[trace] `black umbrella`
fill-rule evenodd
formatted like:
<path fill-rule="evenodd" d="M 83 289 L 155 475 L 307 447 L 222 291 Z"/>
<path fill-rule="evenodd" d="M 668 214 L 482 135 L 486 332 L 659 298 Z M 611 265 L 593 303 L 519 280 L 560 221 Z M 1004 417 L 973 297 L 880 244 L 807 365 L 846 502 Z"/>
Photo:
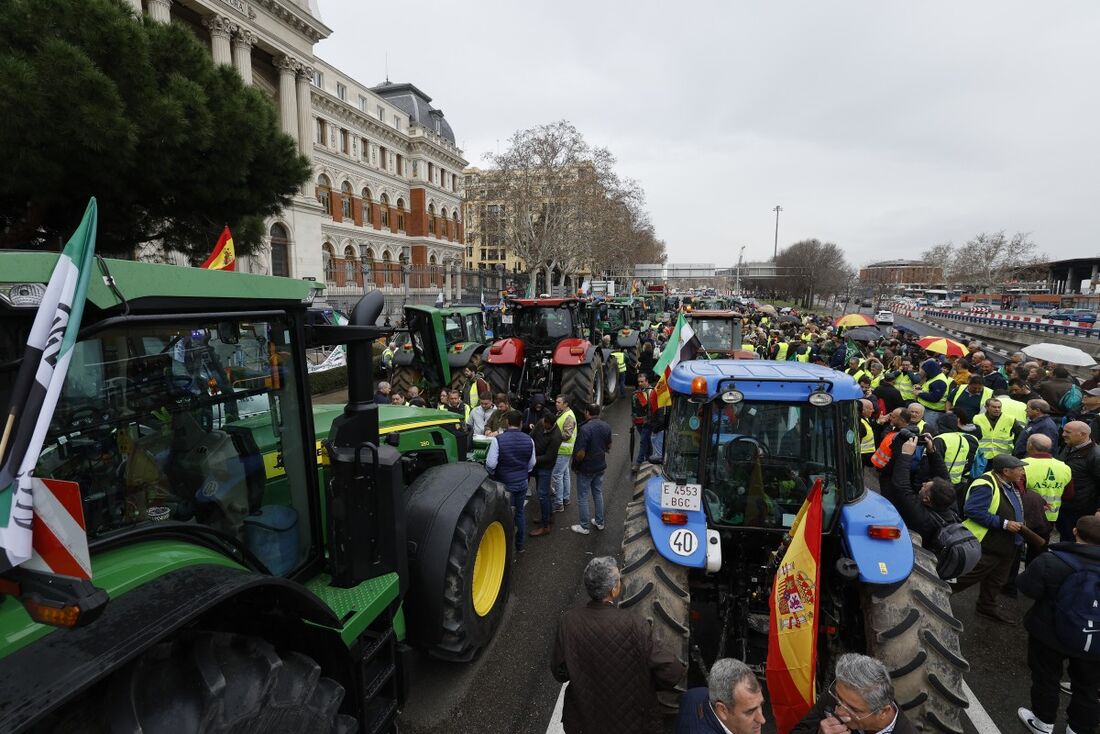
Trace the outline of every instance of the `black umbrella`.
<path fill-rule="evenodd" d="M 801 324 L 802 322 L 800 318 L 788 315 L 783 315 L 777 318 L 780 323 L 790 323 Z"/>
<path fill-rule="evenodd" d="M 878 327 L 872 326 L 864 326 L 851 328 L 845 331 L 843 335 L 845 338 L 849 338 L 855 341 L 868 342 L 882 338 L 886 335 Z"/>

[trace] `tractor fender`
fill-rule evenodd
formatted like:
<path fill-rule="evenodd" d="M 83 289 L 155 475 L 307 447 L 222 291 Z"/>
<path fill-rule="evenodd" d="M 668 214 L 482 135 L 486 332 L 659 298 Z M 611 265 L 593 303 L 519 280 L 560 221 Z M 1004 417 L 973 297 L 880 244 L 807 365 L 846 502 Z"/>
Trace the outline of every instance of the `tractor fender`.
<path fill-rule="evenodd" d="M 305 587 L 286 579 L 214 564 L 201 564 L 173 570 L 111 600 L 98 619 L 84 627 L 55 631 L 0 660 L 0 674 L 6 682 L 0 693 L 0 731 L 22 730 L 137 658 L 144 651 L 202 617 L 228 605 L 238 605 L 240 610 L 255 609 L 255 615 L 241 614 L 241 624 L 257 624 L 260 613 L 276 610 L 286 619 L 287 629 L 275 634 L 285 638 L 288 647 L 305 644 L 306 638 L 315 641 L 318 628 L 333 628 L 322 634 L 324 650 L 311 649 L 312 656 L 319 660 L 337 660 L 341 622 L 323 602 Z M 355 680 L 345 646 L 340 669 L 325 672 L 347 686 Z M 222 625 L 228 621 L 220 612 L 214 615 Z"/>
<path fill-rule="evenodd" d="M 866 491 L 861 498 L 842 507 L 840 514 L 841 534 L 850 557 L 856 562 L 861 582 L 875 584 L 893 584 L 907 579 L 914 565 L 913 545 L 906 525 L 893 505 L 876 492 Z M 874 539 L 869 536 L 868 528 L 873 525 L 884 525 L 900 527 L 900 537 L 892 540 Z"/>
<path fill-rule="evenodd" d="M 452 375 L 457 373 L 467 366 L 474 357 L 479 354 L 485 349 L 484 345 L 474 342 L 467 342 L 462 344 L 460 351 L 449 351 L 447 357 Z"/>
<path fill-rule="evenodd" d="M 640 338 L 639 332 L 637 330 L 631 329 L 628 334 L 624 334 L 620 331 L 618 336 L 617 343 L 618 347 L 623 348 L 632 348 L 638 346 Z"/>
<path fill-rule="evenodd" d="M 420 646 L 430 646 L 438 642 L 443 631 L 444 603 L 444 588 L 452 541 L 460 517 L 469 500 L 488 477 L 484 465 L 468 462 L 459 462 L 431 468 L 415 480 L 409 489 L 406 510 L 406 533 L 410 578 L 417 582 L 410 583 L 404 607 L 410 638 L 415 639 Z"/>
<path fill-rule="evenodd" d="M 523 366 L 525 355 L 525 347 L 523 341 L 517 338 L 505 338 L 493 344 L 487 352 L 485 361 L 489 364 L 512 365 L 519 367 Z"/>
<path fill-rule="evenodd" d="M 412 365 L 415 359 L 415 352 L 411 349 L 400 348 L 394 352 L 393 362 L 394 366 L 400 367 L 404 367 Z"/>
<path fill-rule="evenodd" d="M 707 564 L 706 548 L 708 540 L 707 518 L 704 510 L 674 510 L 687 516 L 686 524 L 668 525 L 662 520 L 661 495 L 662 485 L 667 481 L 664 476 L 658 474 L 647 481 L 645 488 L 645 511 L 648 517 L 650 533 L 658 553 L 667 560 L 681 566 L 696 568 L 706 568 Z"/>
<path fill-rule="evenodd" d="M 587 340 L 583 338 L 572 337 L 560 340 L 554 349 L 552 359 L 554 366 L 577 366 L 591 363 L 597 348 Z M 583 353 L 577 354 L 573 352 L 579 352 L 583 349 Z"/>

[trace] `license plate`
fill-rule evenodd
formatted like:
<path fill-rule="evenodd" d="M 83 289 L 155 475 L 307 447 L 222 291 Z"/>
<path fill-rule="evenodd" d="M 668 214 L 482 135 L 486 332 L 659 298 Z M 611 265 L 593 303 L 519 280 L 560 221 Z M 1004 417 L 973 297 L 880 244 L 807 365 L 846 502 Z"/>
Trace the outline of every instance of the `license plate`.
<path fill-rule="evenodd" d="M 682 485 L 672 482 L 666 482 L 662 484 L 660 509 L 688 511 L 697 511 L 701 510 L 702 487 L 698 484 L 688 484 Z"/>
<path fill-rule="evenodd" d="M 506 314 L 501 316 L 501 320 L 502 324 L 513 324 L 513 316 Z"/>

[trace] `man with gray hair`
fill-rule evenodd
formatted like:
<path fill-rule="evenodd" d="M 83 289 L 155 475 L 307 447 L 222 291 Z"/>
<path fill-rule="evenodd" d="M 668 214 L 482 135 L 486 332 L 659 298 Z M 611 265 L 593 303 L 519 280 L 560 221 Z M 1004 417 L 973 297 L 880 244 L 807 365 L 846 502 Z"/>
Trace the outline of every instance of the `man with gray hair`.
<path fill-rule="evenodd" d="M 570 683 L 565 690 L 562 724 L 566 734 L 626 732 L 648 734 L 661 734 L 662 726 L 656 693 L 658 689 L 672 690 L 687 672 L 671 650 L 666 649 L 653 639 L 650 626 L 642 616 L 616 606 L 622 587 L 618 565 L 613 557 L 593 557 L 584 570 L 583 583 L 590 600 L 586 605 L 565 611 L 560 617 L 551 662 L 551 672 L 558 681 Z"/>
<path fill-rule="evenodd" d="M 791 730 L 791 734 L 846 734 L 850 731 L 860 731 L 869 734 L 915 734 L 916 730 L 895 701 L 894 687 L 888 671 L 883 663 L 871 657 L 848 652 L 837 659 L 834 681 L 818 699 L 812 710 Z"/>
<path fill-rule="evenodd" d="M 1044 400 L 1040 399 L 1027 400 L 1025 411 L 1026 411 L 1027 422 L 1017 437 L 1013 453 L 1018 458 L 1023 458 L 1027 454 L 1026 445 L 1027 439 L 1032 435 L 1037 433 L 1045 435 L 1051 439 L 1053 453 L 1059 450 L 1059 431 L 1057 425 L 1050 416 L 1051 409 L 1049 404 Z"/>
<path fill-rule="evenodd" d="M 680 707 L 676 723 L 676 734 L 759 734 L 766 719 L 763 710 L 764 698 L 759 684 L 753 672 L 744 662 L 731 658 L 721 658 L 713 664 L 708 677 L 708 687 L 699 687 L 688 690 L 681 699 Z"/>

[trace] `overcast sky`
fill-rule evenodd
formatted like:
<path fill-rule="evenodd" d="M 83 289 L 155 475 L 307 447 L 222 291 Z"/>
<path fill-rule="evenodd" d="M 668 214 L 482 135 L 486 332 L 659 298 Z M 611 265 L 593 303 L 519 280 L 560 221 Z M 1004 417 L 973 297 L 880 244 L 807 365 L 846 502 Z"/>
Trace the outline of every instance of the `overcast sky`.
<path fill-rule="evenodd" d="M 734 263 L 743 244 L 747 262 L 772 256 L 776 204 L 780 204 L 779 245 L 811 237 L 838 242 L 854 265 L 891 257 L 914 257 L 938 241 L 964 242 L 980 231 L 1027 231 L 1052 258 L 1096 255 L 1100 114 L 1100 2 L 1078 2 L 835 0 L 684 2 L 573 0 L 432 0 L 386 6 L 360 0 L 320 0 L 321 19 L 335 31 L 314 50 L 364 84 L 383 81 L 387 51 L 391 81 L 416 83 L 443 110 L 472 166 L 517 130 L 564 118 L 574 123 L 591 143 L 611 149 L 621 174 L 641 182 L 658 235 L 667 242 L 670 262 Z"/>

